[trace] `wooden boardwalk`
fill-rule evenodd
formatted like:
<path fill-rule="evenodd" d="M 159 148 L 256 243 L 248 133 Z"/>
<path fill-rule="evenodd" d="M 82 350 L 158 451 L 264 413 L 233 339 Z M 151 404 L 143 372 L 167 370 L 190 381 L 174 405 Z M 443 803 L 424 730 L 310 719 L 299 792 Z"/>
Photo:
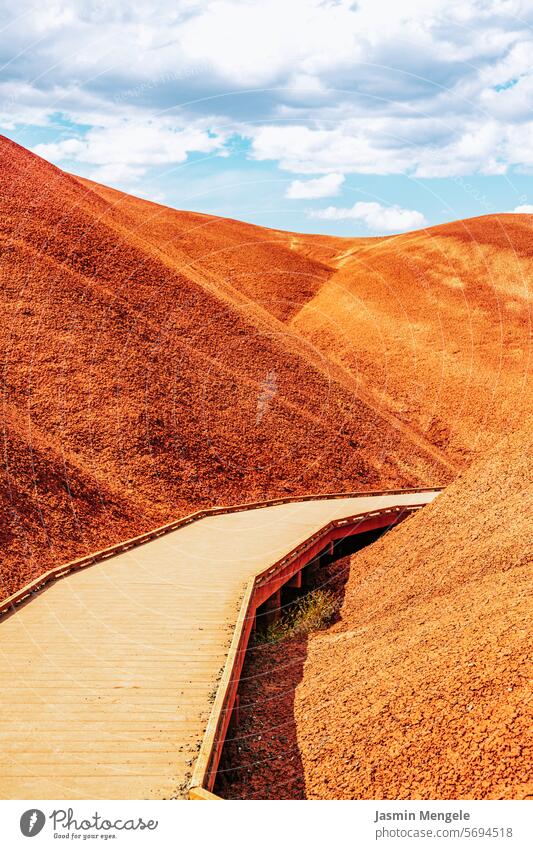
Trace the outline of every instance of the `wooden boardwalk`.
<path fill-rule="evenodd" d="M 333 520 L 397 505 L 422 504 L 434 499 L 437 491 L 302 501 L 206 517 L 145 544 L 57 580 L 0 621 L 0 797 L 6 799 L 162 799 L 186 796 L 226 659 L 247 582 Z"/>

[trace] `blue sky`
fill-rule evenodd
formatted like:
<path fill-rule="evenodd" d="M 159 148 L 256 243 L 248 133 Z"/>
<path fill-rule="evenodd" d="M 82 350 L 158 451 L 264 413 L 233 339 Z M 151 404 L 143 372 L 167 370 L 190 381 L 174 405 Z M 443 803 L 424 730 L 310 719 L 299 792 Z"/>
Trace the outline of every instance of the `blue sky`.
<path fill-rule="evenodd" d="M 533 67 L 533 6 L 521 0 L 405 0 L 400 4 L 385 0 L 216 0 L 138 3 L 57 0 L 41 5 L 23 1 L 4 5 L 0 35 L 0 131 L 65 169 L 171 206 L 235 217 L 273 227 L 347 235 L 371 235 L 408 230 L 458 218 L 516 210 L 533 212 Z"/>

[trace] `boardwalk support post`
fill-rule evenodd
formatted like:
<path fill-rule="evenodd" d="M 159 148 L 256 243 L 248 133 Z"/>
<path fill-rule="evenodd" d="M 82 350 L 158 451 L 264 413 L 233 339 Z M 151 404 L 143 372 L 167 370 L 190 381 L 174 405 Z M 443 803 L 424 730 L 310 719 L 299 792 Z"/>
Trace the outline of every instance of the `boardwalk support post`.
<path fill-rule="evenodd" d="M 300 570 L 284 585 L 289 588 L 297 589 L 301 589 L 302 585 L 302 570 Z"/>
<path fill-rule="evenodd" d="M 268 627 L 279 620 L 281 613 L 281 587 L 262 604 L 258 611 L 259 614 L 257 622 L 258 626 L 264 628 Z"/>

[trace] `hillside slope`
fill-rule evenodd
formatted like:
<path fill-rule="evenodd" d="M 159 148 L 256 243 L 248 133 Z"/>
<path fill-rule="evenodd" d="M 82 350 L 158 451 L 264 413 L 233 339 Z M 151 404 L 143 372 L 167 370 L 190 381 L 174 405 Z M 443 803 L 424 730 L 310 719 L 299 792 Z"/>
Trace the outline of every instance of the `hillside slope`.
<path fill-rule="evenodd" d="M 285 324 L 334 272 L 326 263 L 291 250 L 292 237 L 233 222 L 169 210 L 75 179 L 4 138 L 0 143 L 1 241 L 2 261 L 0 265 L 4 425 L 2 502 L 4 537 L 2 576 L 4 596 L 50 566 L 179 516 L 199 506 L 264 498 L 281 494 L 374 488 L 446 481 L 453 473 L 445 458 L 428 443 L 413 443 L 409 432 L 398 428 L 334 377 L 325 356 L 286 328 Z M 292 306 L 278 297 L 290 285 Z"/>
<path fill-rule="evenodd" d="M 483 451 L 511 423 L 533 412 L 531 381 L 532 331 L 533 217 L 528 215 L 489 215 L 392 237 L 350 239 L 287 233 L 194 213 L 176 212 L 82 180 L 113 206 L 113 215 L 123 214 L 127 226 L 176 264 L 201 281 L 214 281 L 217 294 L 271 325 L 274 331 L 304 340 L 306 357 L 318 368 L 398 426 L 419 444 L 434 445 L 455 467 L 464 467 L 479 451 Z"/>
<path fill-rule="evenodd" d="M 360 396 L 384 408 L 442 450 L 459 466 L 468 463 L 477 453 L 487 448 L 511 424 L 518 424 L 533 413 L 533 394 L 531 384 L 532 332 L 533 215 L 492 215 L 363 243 L 356 242 L 332 261 L 337 269 L 288 324 L 337 364 L 340 370 L 357 381 Z"/>
<path fill-rule="evenodd" d="M 533 795 L 531 736 L 532 705 L 529 684 L 531 648 L 531 568 L 533 561 L 530 508 L 533 495 L 532 437 L 527 427 L 507 436 L 447 489 L 434 503 L 352 558 L 341 619 L 334 627 L 310 639 L 302 680 L 296 689 L 294 713 L 307 798 L 521 798 Z"/>

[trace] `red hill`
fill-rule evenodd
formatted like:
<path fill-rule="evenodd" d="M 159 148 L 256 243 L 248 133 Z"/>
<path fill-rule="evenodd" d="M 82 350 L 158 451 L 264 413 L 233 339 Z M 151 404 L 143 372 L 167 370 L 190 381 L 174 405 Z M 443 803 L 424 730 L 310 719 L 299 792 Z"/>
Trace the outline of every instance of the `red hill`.
<path fill-rule="evenodd" d="M 306 240 L 240 223 L 171 210 L 75 179 L 4 138 L 0 144 L 1 217 L 0 222 L 4 446 L 2 477 L 4 523 L 3 593 L 7 594 L 51 565 L 123 538 L 206 504 L 235 502 L 290 493 L 360 489 L 441 481 L 453 473 L 443 455 L 358 397 L 351 385 L 339 380 L 327 357 L 286 325 L 335 272 L 325 261 L 338 240 L 324 240 L 312 251 Z"/>

